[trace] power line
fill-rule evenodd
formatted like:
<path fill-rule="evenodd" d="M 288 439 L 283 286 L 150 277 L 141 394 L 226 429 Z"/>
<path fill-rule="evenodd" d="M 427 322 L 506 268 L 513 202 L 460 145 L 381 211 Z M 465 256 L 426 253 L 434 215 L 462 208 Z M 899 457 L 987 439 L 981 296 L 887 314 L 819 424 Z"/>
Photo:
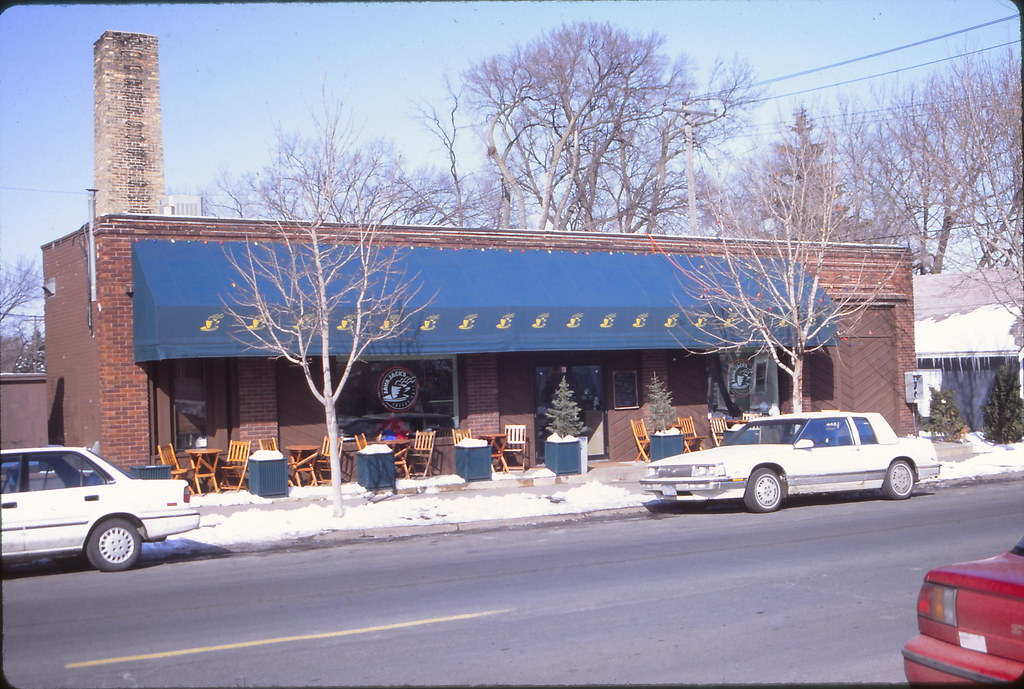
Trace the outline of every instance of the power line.
<path fill-rule="evenodd" d="M 1018 14 L 992 21 L 912 43 L 863 56 L 846 60 L 831 64 L 806 70 L 792 74 L 769 79 L 753 84 L 752 88 L 806 75 L 880 56 L 943 39 L 1003 22 L 1018 18 Z"/>
<path fill-rule="evenodd" d="M 819 90 L 846 85 L 870 79 L 892 75 L 901 72 L 932 65 L 958 58 L 1017 44 L 1017 41 L 1012 41 L 969 52 L 897 69 L 844 81 L 774 96 L 764 98 L 755 102 L 762 102 L 799 95 Z"/>

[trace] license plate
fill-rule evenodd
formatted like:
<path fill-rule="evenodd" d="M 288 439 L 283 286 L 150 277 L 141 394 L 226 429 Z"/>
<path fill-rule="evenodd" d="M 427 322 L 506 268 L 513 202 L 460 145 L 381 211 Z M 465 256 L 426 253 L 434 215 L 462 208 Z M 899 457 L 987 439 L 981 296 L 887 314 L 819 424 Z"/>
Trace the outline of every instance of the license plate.
<path fill-rule="evenodd" d="M 661 489 L 664 496 L 676 496 L 677 492 L 675 486 L 669 485 L 662 485 Z"/>

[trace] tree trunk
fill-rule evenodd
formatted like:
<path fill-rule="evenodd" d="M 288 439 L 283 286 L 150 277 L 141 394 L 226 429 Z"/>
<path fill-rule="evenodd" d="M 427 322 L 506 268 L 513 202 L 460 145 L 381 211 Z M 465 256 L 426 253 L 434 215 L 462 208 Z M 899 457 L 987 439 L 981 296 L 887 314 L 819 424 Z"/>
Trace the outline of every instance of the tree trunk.
<path fill-rule="evenodd" d="M 803 358 L 802 354 L 794 355 L 793 366 L 791 374 L 792 383 L 791 390 L 791 404 L 793 413 L 801 413 L 803 409 Z"/>

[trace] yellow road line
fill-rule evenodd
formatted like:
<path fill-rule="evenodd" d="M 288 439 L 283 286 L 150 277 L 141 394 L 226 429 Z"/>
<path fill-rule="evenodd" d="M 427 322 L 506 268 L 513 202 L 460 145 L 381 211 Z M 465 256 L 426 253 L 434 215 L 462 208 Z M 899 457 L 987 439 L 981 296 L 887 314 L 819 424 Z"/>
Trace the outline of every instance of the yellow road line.
<path fill-rule="evenodd" d="M 419 620 L 346 630 L 314 634 L 289 636 L 258 640 L 183 649 L 70 663 L 65 665 L 65 669 L 71 669 L 89 667 L 135 661 L 155 659 L 246 648 L 283 643 L 342 637 L 354 635 L 456 621 L 466 620 L 511 612 L 511 609 L 501 609 Z"/>

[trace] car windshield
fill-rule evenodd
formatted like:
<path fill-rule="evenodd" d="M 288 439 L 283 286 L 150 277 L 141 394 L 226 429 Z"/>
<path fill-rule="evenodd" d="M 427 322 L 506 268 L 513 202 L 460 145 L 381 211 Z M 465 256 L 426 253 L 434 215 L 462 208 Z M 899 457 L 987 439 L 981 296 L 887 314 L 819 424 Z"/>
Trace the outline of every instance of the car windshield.
<path fill-rule="evenodd" d="M 768 420 L 751 422 L 743 426 L 739 430 L 727 433 L 723 441 L 722 445 L 783 445 L 792 444 L 806 422 L 804 419 L 791 420 Z"/>

